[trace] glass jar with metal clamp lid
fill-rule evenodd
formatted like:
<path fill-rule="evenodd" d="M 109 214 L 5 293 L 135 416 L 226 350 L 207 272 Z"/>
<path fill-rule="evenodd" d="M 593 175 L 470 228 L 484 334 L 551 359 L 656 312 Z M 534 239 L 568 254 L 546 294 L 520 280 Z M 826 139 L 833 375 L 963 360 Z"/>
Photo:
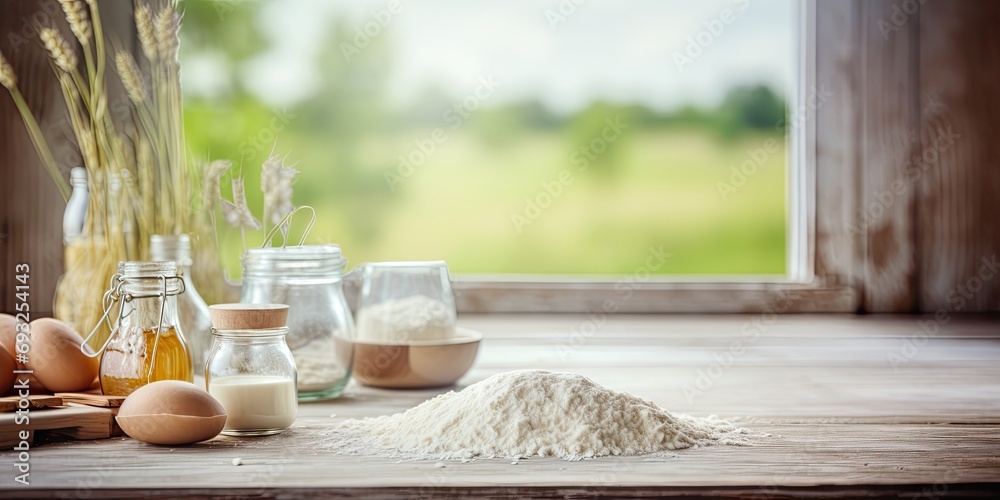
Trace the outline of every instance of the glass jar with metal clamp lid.
<path fill-rule="evenodd" d="M 300 402 L 330 399 L 340 396 L 350 377 L 353 358 L 353 340 L 354 323 L 342 289 L 343 272 L 347 262 L 338 245 L 302 245 L 315 219 L 315 212 L 297 246 L 267 247 L 279 227 L 297 211 L 312 208 L 303 206 L 290 213 L 265 239 L 265 247 L 246 250 L 243 256 L 243 280 L 241 302 L 245 304 L 285 304 L 289 306 L 287 319 L 288 333 L 286 341 L 296 364 L 298 398 Z"/>
<path fill-rule="evenodd" d="M 175 262 L 120 262 L 117 273 L 112 277 L 110 289 L 104 294 L 104 315 L 101 320 L 109 323 L 111 331 L 109 338 L 95 355 L 102 354 L 99 376 L 102 390 L 105 395 L 127 396 L 140 387 L 157 380 L 177 380 L 194 382 L 191 356 L 178 319 L 176 297 L 186 291 Z M 116 308 L 117 316 L 111 326 L 111 314 Z"/>

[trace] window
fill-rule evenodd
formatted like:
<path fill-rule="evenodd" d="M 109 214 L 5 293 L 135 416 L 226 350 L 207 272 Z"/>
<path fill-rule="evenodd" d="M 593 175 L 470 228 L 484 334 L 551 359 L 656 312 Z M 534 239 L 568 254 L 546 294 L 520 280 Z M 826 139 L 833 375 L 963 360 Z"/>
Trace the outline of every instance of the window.
<path fill-rule="evenodd" d="M 331 1 L 187 2 L 182 40 L 187 132 L 192 149 L 241 162 L 250 187 L 256 184 L 257 167 L 274 149 L 300 170 L 294 202 L 315 207 L 320 218 L 309 240 L 338 242 L 353 261 L 446 259 L 460 279 L 468 310 L 594 310 L 610 298 L 626 311 L 680 310 L 722 290 L 771 290 L 774 283 L 810 282 L 808 135 L 807 119 L 797 106 L 809 88 L 802 53 L 809 15 L 792 0 L 600 2 L 335 2 Z M 223 248 L 230 271 L 238 273 L 239 233 L 222 231 Z M 716 307 L 743 310 L 765 300 L 754 298 Z M 250 206 L 260 206 L 260 193 L 249 189 Z"/>

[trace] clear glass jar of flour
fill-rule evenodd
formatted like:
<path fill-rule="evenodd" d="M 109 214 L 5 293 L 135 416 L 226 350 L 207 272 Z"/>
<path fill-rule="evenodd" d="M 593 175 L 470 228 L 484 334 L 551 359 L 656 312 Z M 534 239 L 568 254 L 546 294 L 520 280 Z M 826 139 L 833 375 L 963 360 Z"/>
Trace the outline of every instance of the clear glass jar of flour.
<path fill-rule="evenodd" d="M 241 302 L 247 304 L 277 303 L 289 305 L 287 324 L 289 331 L 286 341 L 293 355 L 298 372 L 297 390 L 299 401 L 313 401 L 335 398 L 341 394 L 350 377 L 353 354 L 354 323 L 342 290 L 343 273 L 347 263 L 338 245 L 308 245 L 292 247 L 271 247 L 251 249 L 245 252 L 243 259 L 243 281 Z"/>

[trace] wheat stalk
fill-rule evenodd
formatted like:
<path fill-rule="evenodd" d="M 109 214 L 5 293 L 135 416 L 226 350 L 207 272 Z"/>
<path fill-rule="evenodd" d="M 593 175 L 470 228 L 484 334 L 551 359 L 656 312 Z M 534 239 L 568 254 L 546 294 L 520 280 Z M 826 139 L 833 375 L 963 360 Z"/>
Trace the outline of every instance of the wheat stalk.
<path fill-rule="evenodd" d="M 152 148 L 148 141 L 139 141 L 137 153 L 137 163 L 140 167 L 138 169 L 140 193 L 144 215 L 145 227 L 153 227 L 152 219 L 155 215 L 155 179 L 154 168 L 155 160 Z"/>
<path fill-rule="evenodd" d="M 281 223 L 285 216 L 296 208 L 292 202 L 293 189 L 292 184 L 299 171 L 293 168 L 284 166 L 283 159 L 273 154 L 262 164 L 261 173 L 261 189 L 264 195 L 264 223 L 270 222 L 275 225 Z M 287 228 L 287 222 L 282 229 L 284 235 Z"/>
<path fill-rule="evenodd" d="M 45 138 L 27 103 L 17 85 L 17 76 L 12 67 L 0 51 L 0 84 L 8 90 L 29 132 L 29 136 L 45 167 L 55 183 L 64 200 L 68 200 L 71 193 L 71 189 L 67 181 L 61 174 Z"/>
<path fill-rule="evenodd" d="M 208 164 L 205 169 L 205 173 L 202 183 L 202 208 L 206 210 L 213 210 L 216 206 L 216 200 L 221 198 L 221 177 L 232 168 L 231 162 L 227 160 L 217 160 Z"/>
<path fill-rule="evenodd" d="M 153 16 L 151 10 L 147 4 L 141 3 L 137 0 L 135 7 L 135 18 L 137 34 L 144 54 L 150 62 L 155 62 L 158 58 L 157 40 L 154 29 Z"/>
<path fill-rule="evenodd" d="M 137 106 L 146 101 L 148 94 L 139 67 L 131 55 L 124 51 L 118 51 L 115 57 L 116 65 L 119 75 L 128 95 Z"/>
<path fill-rule="evenodd" d="M 223 206 L 223 211 L 228 223 L 235 227 L 254 230 L 261 229 L 262 225 L 253 215 L 248 206 L 245 194 L 245 186 L 243 177 L 233 177 L 232 182 L 232 189 L 233 203 L 222 198 Z"/>
<path fill-rule="evenodd" d="M 162 188 L 159 196 L 166 200 L 179 200 L 190 194 L 184 189 L 190 175 L 186 154 L 182 119 L 183 113 L 179 81 L 179 71 L 177 57 L 179 42 L 180 15 L 176 9 L 176 1 L 170 0 L 152 18 L 152 35 L 149 44 L 155 39 L 156 63 L 151 65 L 153 76 L 153 97 L 151 105 L 157 118 L 157 132 L 156 143 L 160 152 L 158 159 L 162 171 L 171 175 L 159 184 Z M 174 207 L 181 217 L 188 204 L 186 200 Z"/>
<path fill-rule="evenodd" d="M 83 46 L 89 45 L 92 32 L 92 27 L 89 17 L 87 7 L 81 0 L 59 0 L 71 29 Z"/>
<path fill-rule="evenodd" d="M 40 37 L 51 58 L 57 67 L 68 73 L 75 71 L 77 66 L 77 60 L 75 52 L 72 48 L 59 32 L 51 28 L 43 28 L 40 33 Z"/>
<path fill-rule="evenodd" d="M 94 54 L 92 58 L 90 50 L 83 50 L 87 61 L 87 67 L 90 78 L 90 95 L 98 101 L 91 109 L 92 121 L 100 122 L 106 114 L 107 98 L 105 90 L 105 76 L 106 52 L 102 24 L 97 0 L 86 0 L 91 12 L 94 35 Z"/>
<path fill-rule="evenodd" d="M 0 52 L 0 84 L 9 90 L 15 87 L 17 83 L 17 78 L 13 69 L 2 54 Z"/>
<path fill-rule="evenodd" d="M 87 128 L 85 128 L 80 131 L 78 140 L 79 144 L 79 148 L 84 159 L 84 164 L 92 167 L 92 168 L 96 167 L 98 154 L 93 131 Z"/>
<path fill-rule="evenodd" d="M 94 31 L 93 26 L 90 21 L 87 4 L 79 0 L 59 0 L 70 28 L 82 46 L 84 58 L 88 74 L 94 75 L 96 69 L 94 66 L 93 58 L 90 45 L 91 41 L 91 36 Z M 89 88 L 87 93 L 88 99 L 87 103 L 89 106 L 89 96 L 95 92 L 95 88 Z M 79 87 L 83 82 L 82 78 L 76 78 L 76 83 Z M 96 14 L 96 6 L 94 6 L 95 12 Z"/>
<path fill-rule="evenodd" d="M 232 167 L 232 163 L 227 160 L 217 160 L 203 166 L 201 193 L 201 209 L 208 214 L 208 218 L 213 237 L 212 242 L 217 252 L 219 246 L 218 229 L 215 211 L 217 204 L 217 200 L 222 200 L 221 191 L 221 179 Z"/>
<path fill-rule="evenodd" d="M 155 17 L 155 36 L 157 44 L 157 50 L 159 58 L 166 63 L 177 63 L 177 51 L 179 47 L 179 37 L 180 15 L 172 5 L 166 5 Z"/>
<path fill-rule="evenodd" d="M 232 182 L 232 189 L 233 203 L 221 198 L 223 213 L 226 219 L 229 224 L 240 229 L 244 249 L 246 249 L 246 229 L 256 230 L 261 229 L 262 225 L 253 215 L 248 206 L 245 194 L 244 178 L 240 177 L 233 177 Z"/>

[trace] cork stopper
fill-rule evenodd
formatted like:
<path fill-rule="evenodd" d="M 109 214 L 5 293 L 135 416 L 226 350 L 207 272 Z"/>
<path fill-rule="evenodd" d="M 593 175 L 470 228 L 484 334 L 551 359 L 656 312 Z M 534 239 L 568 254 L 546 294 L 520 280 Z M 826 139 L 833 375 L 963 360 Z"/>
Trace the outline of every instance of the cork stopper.
<path fill-rule="evenodd" d="M 248 330 L 276 328 L 286 326 L 289 306 L 282 304 L 250 304 L 232 303 L 230 304 L 217 304 L 208 307 L 214 328 L 218 330 Z"/>

